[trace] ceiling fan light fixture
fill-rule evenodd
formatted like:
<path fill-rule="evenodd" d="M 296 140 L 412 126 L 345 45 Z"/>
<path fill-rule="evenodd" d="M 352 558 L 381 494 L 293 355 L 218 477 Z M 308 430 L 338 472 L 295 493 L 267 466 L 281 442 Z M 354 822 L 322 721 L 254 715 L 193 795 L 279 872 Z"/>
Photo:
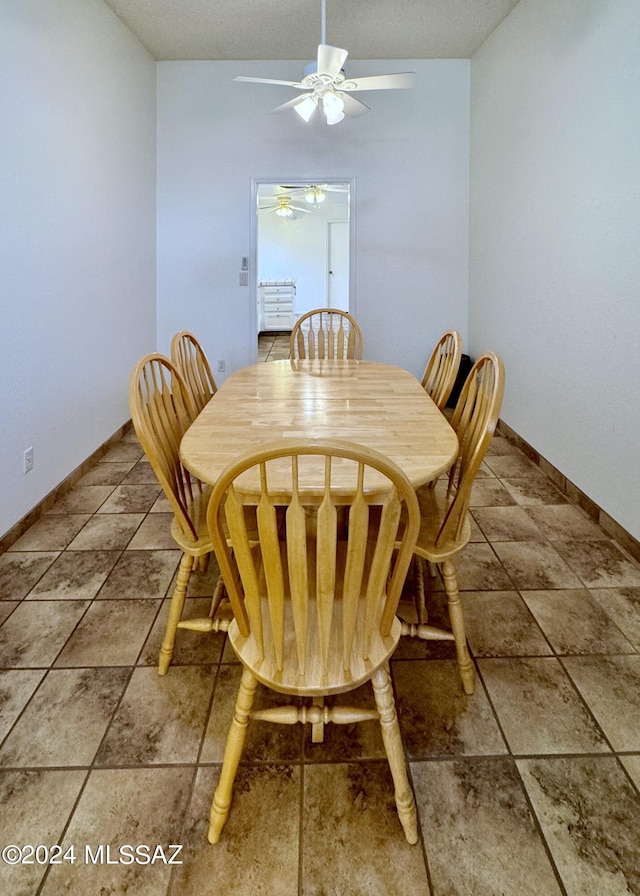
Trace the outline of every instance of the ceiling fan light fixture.
<path fill-rule="evenodd" d="M 284 218 L 293 216 L 293 212 L 291 208 L 285 205 L 283 205 L 276 210 L 276 215 Z"/>
<path fill-rule="evenodd" d="M 324 94 L 322 102 L 327 124 L 333 125 L 338 123 L 345 118 L 344 111 L 344 101 L 339 94 L 337 94 L 332 91 L 329 91 Z"/>
<path fill-rule="evenodd" d="M 323 190 L 319 187 L 311 187 L 308 191 L 305 196 L 306 202 L 310 204 L 316 205 L 324 201 L 325 201 L 326 195 Z"/>
<path fill-rule="evenodd" d="M 317 104 L 315 100 L 312 96 L 308 95 L 298 103 L 294 107 L 295 112 L 306 122 L 308 123 L 317 108 Z"/>

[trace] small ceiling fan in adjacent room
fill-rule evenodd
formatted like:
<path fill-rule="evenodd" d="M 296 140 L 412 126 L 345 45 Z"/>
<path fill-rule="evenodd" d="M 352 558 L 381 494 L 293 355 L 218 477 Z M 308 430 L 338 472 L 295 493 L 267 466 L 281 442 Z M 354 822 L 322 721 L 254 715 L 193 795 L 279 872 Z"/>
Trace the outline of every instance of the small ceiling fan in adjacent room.
<path fill-rule="evenodd" d="M 317 61 L 306 66 L 301 81 L 293 81 L 240 76 L 233 79 L 238 81 L 288 86 L 305 92 L 272 110 L 278 112 L 293 110 L 306 122 L 311 121 L 318 109 L 329 125 L 337 124 L 347 116 L 357 116 L 369 111 L 369 107 L 350 95 L 358 91 L 411 88 L 415 86 L 415 74 L 410 72 L 352 78 L 346 78 L 343 68 L 349 51 L 326 44 L 326 0 L 321 0 L 321 42 L 318 48 Z"/>
<path fill-rule="evenodd" d="M 320 204 L 325 201 L 327 193 L 340 193 L 344 194 L 348 193 L 348 187 L 339 185 L 317 184 L 310 184 L 306 185 L 300 185 L 294 186 L 282 185 L 280 189 L 289 191 L 290 196 L 298 194 L 305 197 L 304 198 L 309 205 L 316 207 Z"/>
<path fill-rule="evenodd" d="M 290 196 L 280 195 L 269 198 L 277 203 L 273 205 L 260 206 L 258 212 L 270 212 L 274 211 L 278 216 L 284 218 L 293 217 L 295 212 L 300 212 L 313 214 L 312 209 L 292 204 L 292 200 Z"/>

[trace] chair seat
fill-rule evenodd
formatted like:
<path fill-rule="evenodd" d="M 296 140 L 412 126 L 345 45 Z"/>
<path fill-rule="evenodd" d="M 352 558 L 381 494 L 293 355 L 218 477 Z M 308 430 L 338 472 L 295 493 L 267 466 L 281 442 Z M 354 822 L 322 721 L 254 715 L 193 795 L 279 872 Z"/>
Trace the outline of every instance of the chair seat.
<path fill-rule="evenodd" d="M 294 633 L 291 600 L 285 602 L 285 635 L 283 668 L 281 672 L 277 670 L 271 633 L 268 629 L 264 634 L 265 646 L 264 660 L 260 658 L 258 646 L 253 635 L 242 637 L 235 620 L 230 624 L 228 635 L 233 648 L 243 665 L 251 671 L 260 682 L 281 693 L 300 696 L 323 696 L 348 692 L 371 679 L 375 671 L 387 662 L 395 650 L 401 635 L 401 622 L 395 618 L 389 636 L 383 639 L 376 629 L 372 635 L 368 660 L 363 659 L 364 622 L 363 613 L 359 613 L 353 647 L 349 661 L 349 668 L 345 670 L 341 654 L 334 650 L 330 651 L 327 673 L 323 674 L 320 654 L 315 602 L 310 601 L 306 665 L 304 675 L 299 672 Z M 337 633 L 342 630 L 342 603 L 337 600 L 334 611 L 332 640 L 341 636 Z M 262 614 L 268 614 L 268 609 L 265 605 Z M 268 602 L 265 596 L 263 605 Z"/>
<path fill-rule="evenodd" d="M 432 562 L 440 562 L 454 555 L 469 542 L 471 535 L 471 528 L 468 513 L 465 517 L 458 537 L 437 545 L 436 540 L 447 512 L 451 504 L 452 498 L 447 496 L 445 490 L 439 485 L 434 486 L 426 485 L 416 490 L 421 516 L 420 530 L 415 548 L 415 553 Z"/>

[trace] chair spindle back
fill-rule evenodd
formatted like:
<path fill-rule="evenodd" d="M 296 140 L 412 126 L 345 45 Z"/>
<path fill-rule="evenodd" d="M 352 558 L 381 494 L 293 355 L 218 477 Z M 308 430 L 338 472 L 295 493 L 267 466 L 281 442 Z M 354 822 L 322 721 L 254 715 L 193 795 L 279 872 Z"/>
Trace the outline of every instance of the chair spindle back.
<path fill-rule="evenodd" d="M 218 390 L 206 355 L 196 337 L 185 329 L 175 334 L 171 343 L 171 359 L 181 374 L 194 400 L 198 414 Z"/>
<path fill-rule="evenodd" d="M 361 330 L 353 317 L 346 312 L 335 309 L 314 309 L 300 317 L 292 331 L 290 345 L 292 358 L 305 359 L 342 359 L 361 359 L 363 342 Z"/>
<path fill-rule="evenodd" d="M 208 526 L 241 636 L 254 638 L 258 661 L 263 661 L 265 678 L 271 677 L 295 691 L 296 682 L 314 683 L 320 688 L 362 670 L 366 664 L 374 631 L 384 638 L 389 635 L 418 531 L 419 511 L 415 491 L 401 470 L 383 455 L 353 443 L 338 441 L 285 439 L 253 452 L 229 467 L 218 479 L 209 503 Z M 310 495 L 302 485 L 311 466 L 322 479 L 322 487 Z M 247 528 L 253 511 L 260 544 L 252 543 Z"/>

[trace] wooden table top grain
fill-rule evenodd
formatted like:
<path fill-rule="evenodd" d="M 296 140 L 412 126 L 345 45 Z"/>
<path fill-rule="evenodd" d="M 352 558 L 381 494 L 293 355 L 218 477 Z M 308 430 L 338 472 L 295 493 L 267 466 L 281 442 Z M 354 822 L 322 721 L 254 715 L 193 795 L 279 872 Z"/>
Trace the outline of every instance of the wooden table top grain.
<path fill-rule="evenodd" d="M 184 465 L 202 481 L 214 484 L 225 466 L 250 449 L 281 438 L 338 438 L 356 442 L 382 452 L 398 464 L 416 488 L 448 469 L 457 455 L 457 437 L 445 418 L 414 376 L 404 369 L 378 362 L 351 360 L 320 360 L 290 361 L 286 360 L 258 364 L 238 370 L 229 376 L 183 437 L 180 452 Z M 313 488 L 314 473 L 311 467 L 305 475 L 309 477 L 309 487 Z"/>

